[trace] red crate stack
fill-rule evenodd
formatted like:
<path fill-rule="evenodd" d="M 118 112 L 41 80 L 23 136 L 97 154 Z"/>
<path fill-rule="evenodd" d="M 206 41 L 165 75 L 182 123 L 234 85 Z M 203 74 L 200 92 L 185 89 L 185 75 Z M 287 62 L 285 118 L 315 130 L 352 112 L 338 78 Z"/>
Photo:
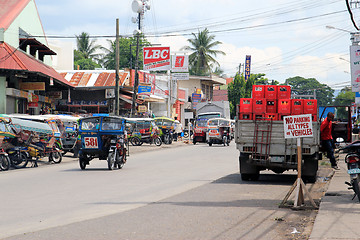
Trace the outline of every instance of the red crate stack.
<path fill-rule="evenodd" d="M 278 119 L 278 115 L 280 114 L 276 113 L 266 113 L 265 116 L 265 118 L 269 119 L 270 121 L 270 119 L 274 121 L 280 120 Z"/>
<path fill-rule="evenodd" d="M 291 97 L 291 87 L 289 86 L 285 86 L 279 85 L 277 91 L 277 95 L 278 99 L 290 99 Z"/>
<path fill-rule="evenodd" d="M 251 113 L 239 113 L 239 120 L 252 120 L 253 118 L 253 114 Z"/>
<path fill-rule="evenodd" d="M 266 85 L 265 88 L 265 98 L 268 99 L 277 99 L 277 94 L 278 86 L 276 85 Z"/>
<path fill-rule="evenodd" d="M 242 113 L 251 113 L 253 108 L 253 99 L 249 98 L 241 98 L 240 101 L 240 107 L 239 112 Z"/>
<path fill-rule="evenodd" d="M 317 119 L 318 112 L 317 109 L 317 100 L 315 99 L 307 99 L 305 100 L 304 101 L 304 114 L 312 114 L 312 121 L 316 121 Z"/>
<path fill-rule="evenodd" d="M 265 93 L 265 85 L 253 85 L 252 92 L 252 98 L 255 99 L 263 99 L 265 96 L 264 91 Z"/>
<path fill-rule="evenodd" d="M 266 113 L 277 113 L 277 100 L 273 99 L 267 99 L 266 102 Z"/>
<path fill-rule="evenodd" d="M 291 99 L 291 114 L 294 115 L 299 115 L 304 113 L 304 100 L 302 99 Z"/>
<path fill-rule="evenodd" d="M 263 99 L 253 99 L 253 111 L 251 112 L 258 114 L 262 114 L 266 113 L 266 101 L 263 97 Z"/>

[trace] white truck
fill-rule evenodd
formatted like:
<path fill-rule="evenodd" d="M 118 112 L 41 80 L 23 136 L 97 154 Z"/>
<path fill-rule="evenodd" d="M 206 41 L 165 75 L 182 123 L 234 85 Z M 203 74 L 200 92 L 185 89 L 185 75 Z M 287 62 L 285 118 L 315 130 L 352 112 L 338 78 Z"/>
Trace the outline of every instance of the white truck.
<path fill-rule="evenodd" d="M 268 169 L 280 174 L 287 170 L 297 170 L 297 139 L 289 139 L 284 137 L 284 128 L 283 121 L 269 121 L 247 120 L 236 120 L 235 127 L 235 140 L 236 146 L 240 153 L 239 160 L 240 172 L 242 180 L 258 180 L 260 171 Z M 320 145 L 320 122 L 313 121 L 313 137 L 301 138 L 302 144 L 302 178 L 308 182 L 315 182 L 318 168 L 318 161 L 321 156 L 319 151 Z"/>

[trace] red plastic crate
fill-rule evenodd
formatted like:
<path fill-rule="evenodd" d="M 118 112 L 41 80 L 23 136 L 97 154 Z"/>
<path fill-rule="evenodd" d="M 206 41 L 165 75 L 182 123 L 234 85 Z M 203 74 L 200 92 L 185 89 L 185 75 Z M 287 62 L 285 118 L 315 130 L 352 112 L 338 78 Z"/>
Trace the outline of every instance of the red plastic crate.
<path fill-rule="evenodd" d="M 277 94 L 278 86 L 276 85 L 266 85 L 265 88 L 265 98 L 268 99 L 277 99 Z"/>
<path fill-rule="evenodd" d="M 277 91 L 277 98 L 280 99 L 290 99 L 291 97 L 291 87 L 289 86 L 283 86 L 279 85 Z"/>
<path fill-rule="evenodd" d="M 263 99 L 253 99 L 253 111 L 251 112 L 256 113 L 257 113 L 261 114 L 266 113 L 266 101 L 263 97 Z"/>
<path fill-rule="evenodd" d="M 305 100 L 304 101 L 304 114 L 313 114 L 317 115 L 318 114 L 317 105 L 317 100 L 315 99 L 307 99 Z"/>
<path fill-rule="evenodd" d="M 264 119 L 265 118 L 265 114 L 254 113 L 253 116 L 253 120 L 260 119 Z"/>
<path fill-rule="evenodd" d="M 285 114 L 290 115 L 291 111 L 291 100 L 289 99 L 279 99 L 277 104 L 278 110 L 277 112 L 280 114 Z"/>
<path fill-rule="evenodd" d="M 267 99 L 266 102 L 266 113 L 277 113 L 277 100 L 273 99 Z"/>
<path fill-rule="evenodd" d="M 278 114 L 276 113 L 266 113 L 265 116 L 265 118 L 270 119 L 274 120 L 272 121 L 277 121 L 278 119 Z"/>
<path fill-rule="evenodd" d="M 251 113 L 239 113 L 239 120 L 252 120 L 253 118 L 253 114 Z"/>
<path fill-rule="evenodd" d="M 252 112 L 253 106 L 253 99 L 249 98 L 241 98 L 240 101 L 240 106 L 239 113 L 248 113 Z"/>
<path fill-rule="evenodd" d="M 255 99 L 263 99 L 265 96 L 265 85 L 253 85 L 252 92 L 252 98 Z"/>
<path fill-rule="evenodd" d="M 302 99 L 291 99 L 291 114 L 294 115 L 299 115 L 304 113 L 304 100 Z"/>

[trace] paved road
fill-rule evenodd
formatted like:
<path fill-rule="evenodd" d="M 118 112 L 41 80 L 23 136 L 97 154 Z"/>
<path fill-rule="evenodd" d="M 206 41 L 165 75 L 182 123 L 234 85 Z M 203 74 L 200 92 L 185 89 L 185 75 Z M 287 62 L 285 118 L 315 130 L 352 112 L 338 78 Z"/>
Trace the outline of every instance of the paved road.
<path fill-rule="evenodd" d="M 109 172 L 105 161 L 94 160 L 85 172 L 80 170 L 77 162 L 70 162 L 19 171 L 10 171 L 0 175 L 0 180 L 3 186 L 0 225 L 0 238 L 17 239 L 97 239 L 267 239 L 277 239 L 278 233 L 276 219 L 291 219 L 292 213 L 285 209 L 279 209 L 278 204 L 284 197 L 295 180 L 296 175 L 279 176 L 274 174 L 262 174 L 259 182 L 242 182 L 239 177 L 237 160 L 238 153 L 233 142 L 230 147 L 199 145 L 191 145 L 187 146 L 133 154 L 123 169 Z"/>

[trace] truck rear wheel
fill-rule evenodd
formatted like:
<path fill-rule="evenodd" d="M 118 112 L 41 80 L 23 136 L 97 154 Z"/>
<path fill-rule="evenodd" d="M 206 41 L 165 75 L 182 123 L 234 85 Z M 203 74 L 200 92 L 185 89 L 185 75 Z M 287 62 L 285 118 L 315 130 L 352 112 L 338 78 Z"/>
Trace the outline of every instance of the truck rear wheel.
<path fill-rule="evenodd" d="M 244 181 L 250 181 L 248 180 L 257 181 L 259 178 L 259 171 L 257 167 L 249 163 L 249 155 L 241 153 L 240 154 L 239 159 L 239 163 L 241 178 Z"/>

